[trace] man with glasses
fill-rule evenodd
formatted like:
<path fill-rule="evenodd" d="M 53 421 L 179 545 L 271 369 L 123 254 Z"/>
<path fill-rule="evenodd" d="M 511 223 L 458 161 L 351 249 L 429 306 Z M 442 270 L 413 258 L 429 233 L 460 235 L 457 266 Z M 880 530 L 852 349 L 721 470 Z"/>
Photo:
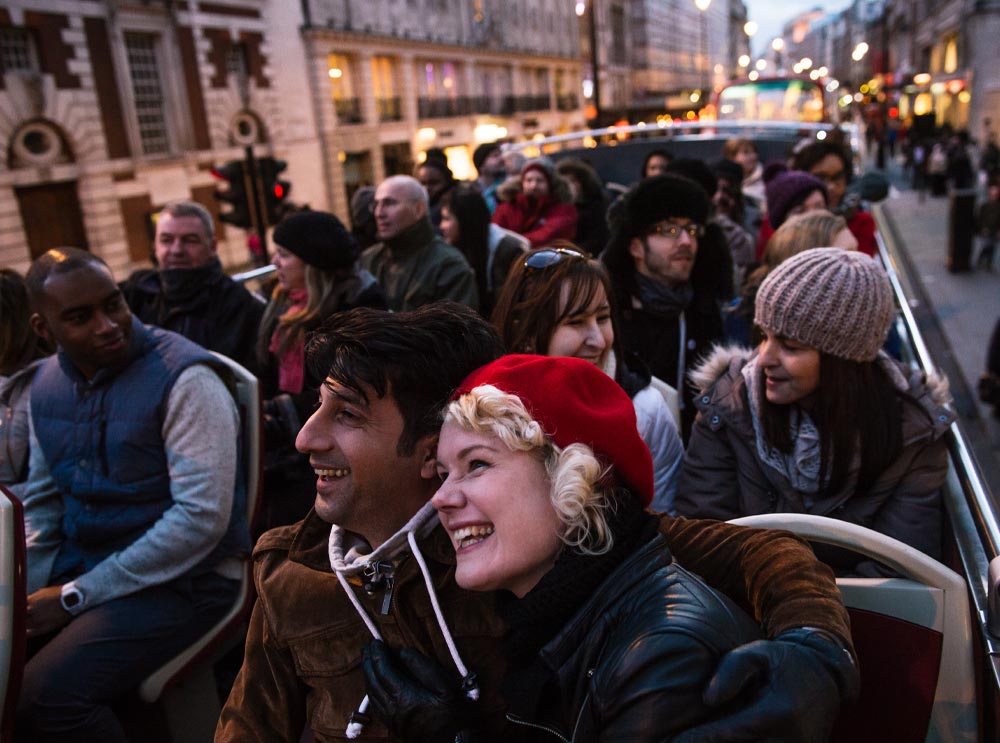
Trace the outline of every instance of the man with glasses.
<path fill-rule="evenodd" d="M 721 312 L 710 287 L 692 279 L 699 245 L 709 214 L 709 197 L 700 185 L 684 177 L 668 174 L 641 181 L 626 197 L 622 218 L 603 257 L 611 275 L 621 318 L 622 339 L 626 349 L 639 355 L 648 365 L 652 374 L 677 388 L 681 402 L 683 431 L 685 438 L 696 413 L 692 404 L 693 390 L 686 382 L 686 373 L 705 352 L 724 336 Z"/>
<path fill-rule="evenodd" d="M 412 310 L 434 301 L 449 299 L 478 309 L 479 301 L 474 272 L 464 255 L 435 234 L 429 214 L 429 198 L 426 190 L 417 180 L 408 176 L 398 175 L 389 177 L 378 186 L 372 206 L 378 237 L 381 241 L 363 252 L 361 258 L 362 266 L 374 275 L 386 292 L 390 309 L 394 311 Z"/>

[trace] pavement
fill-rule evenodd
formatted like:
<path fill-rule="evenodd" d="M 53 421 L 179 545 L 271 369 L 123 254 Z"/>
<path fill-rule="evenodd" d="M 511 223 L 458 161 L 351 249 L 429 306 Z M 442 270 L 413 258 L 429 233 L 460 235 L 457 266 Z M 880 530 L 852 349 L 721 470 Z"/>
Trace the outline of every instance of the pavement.
<path fill-rule="evenodd" d="M 991 334 L 1000 316 L 1000 264 L 994 272 L 975 270 L 953 273 L 947 267 L 949 216 L 949 197 L 923 196 L 914 191 L 892 189 L 891 195 L 874 209 L 882 230 L 893 236 L 899 249 L 897 270 L 907 273 L 913 282 L 911 308 L 939 369 L 949 378 L 957 410 L 985 480 L 996 498 L 1000 501 L 1000 421 L 994 416 L 992 407 L 980 402 L 976 393 L 978 382 L 986 367 L 986 354 Z M 891 181 L 902 182 L 894 172 Z M 976 243 L 973 248 L 973 258 L 979 249 Z"/>

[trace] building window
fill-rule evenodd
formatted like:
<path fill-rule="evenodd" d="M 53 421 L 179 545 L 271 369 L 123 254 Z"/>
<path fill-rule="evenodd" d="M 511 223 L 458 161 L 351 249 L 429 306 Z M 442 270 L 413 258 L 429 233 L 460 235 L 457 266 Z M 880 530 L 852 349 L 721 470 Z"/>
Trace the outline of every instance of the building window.
<path fill-rule="evenodd" d="M 156 49 L 157 39 L 155 35 L 130 33 L 125 35 L 126 47 L 134 104 L 143 155 L 160 155 L 169 153 L 169 142 L 165 114 L 165 101 L 158 66 Z"/>
<path fill-rule="evenodd" d="M 0 32 L 0 63 L 4 72 L 39 72 L 39 67 L 35 46 L 31 34 L 27 29 L 15 28 L 2 28 Z"/>
<path fill-rule="evenodd" d="M 944 48 L 943 71 L 948 74 L 955 73 L 958 68 L 958 48 L 957 37 L 953 35 L 946 38 Z"/>

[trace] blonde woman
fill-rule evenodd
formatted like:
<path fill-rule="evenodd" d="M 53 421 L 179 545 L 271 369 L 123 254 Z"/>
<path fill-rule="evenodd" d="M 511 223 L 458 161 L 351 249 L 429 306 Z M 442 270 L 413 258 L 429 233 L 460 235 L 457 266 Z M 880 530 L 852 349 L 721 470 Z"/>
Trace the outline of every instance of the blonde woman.
<path fill-rule="evenodd" d="M 729 650 L 758 636 L 760 630 L 744 613 L 674 562 L 655 516 L 645 511 L 653 492 L 651 459 L 638 433 L 629 396 L 595 365 L 576 358 L 508 355 L 475 371 L 463 382 L 446 411 L 436 456 L 441 486 L 431 500 L 455 549 L 457 585 L 470 591 L 499 591 L 499 609 L 509 628 L 503 646 L 507 666 L 503 686 L 509 724 L 502 740 L 625 740 L 637 743 L 665 740 L 711 716 L 701 694 L 718 660 Z M 368 690 L 378 710 L 391 704 L 393 674 L 377 653 L 367 655 Z M 455 719 L 456 731 L 467 721 Z"/>

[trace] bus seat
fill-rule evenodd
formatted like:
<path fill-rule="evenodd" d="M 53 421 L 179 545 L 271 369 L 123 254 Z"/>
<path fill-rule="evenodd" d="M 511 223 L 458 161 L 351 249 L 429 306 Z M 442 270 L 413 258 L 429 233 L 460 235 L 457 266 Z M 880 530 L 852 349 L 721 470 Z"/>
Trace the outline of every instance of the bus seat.
<path fill-rule="evenodd" d="M 935 743 L 945 741 L 974 743 L 977 739 L 977 708 L 973 666 L 972 625 L 965 579 L 955 572 L 912 547 L 872 530 L 840 520 L 803 514 L 775 513 L 733 519 L 731 523 L 747 526 L 788 530 L 808 540 L 845 548 L 878 561 L 904 577 L 891 579 L 837 578 L 837 582 L 851 617 L 852 633 L 861 673 L 861 692 L 857 702 L 844 709 L 830 738 L 835 743 L 862 743 L 891 740 L 895 743 Z"/>
<path fill-rule="evenodd" d="M 0 485 L 0 702 L 0 741 L 13 741 L 14 720 L 25 660 L 26 589 L 25 577 L 26 555 L 23 508 L 19 500 L 4 487 Z"/>
<path fill-rule="evenodd" d="M 236 600 L 229 612 L 204 635 L 145 679 L 137 691 L 141 700 L 150 704 L 161 702 L 165 711 L 170 739 L 177 741 L 211 740 L 221 711 L 213 670 L 213 662 L 242 639 L 254 601 L 251 559 L 247 554 Z M 233 377 L 233 393 L 238 405 L 240 421 L 240 454 L 241 476 L 246 485 L 247 522 L 251 532 L 260 507 L 262 470 L 262 405 L 258 380 L 252 373 L 232 360 L 213 352 L 217 360 L 229 368 Z"/>

